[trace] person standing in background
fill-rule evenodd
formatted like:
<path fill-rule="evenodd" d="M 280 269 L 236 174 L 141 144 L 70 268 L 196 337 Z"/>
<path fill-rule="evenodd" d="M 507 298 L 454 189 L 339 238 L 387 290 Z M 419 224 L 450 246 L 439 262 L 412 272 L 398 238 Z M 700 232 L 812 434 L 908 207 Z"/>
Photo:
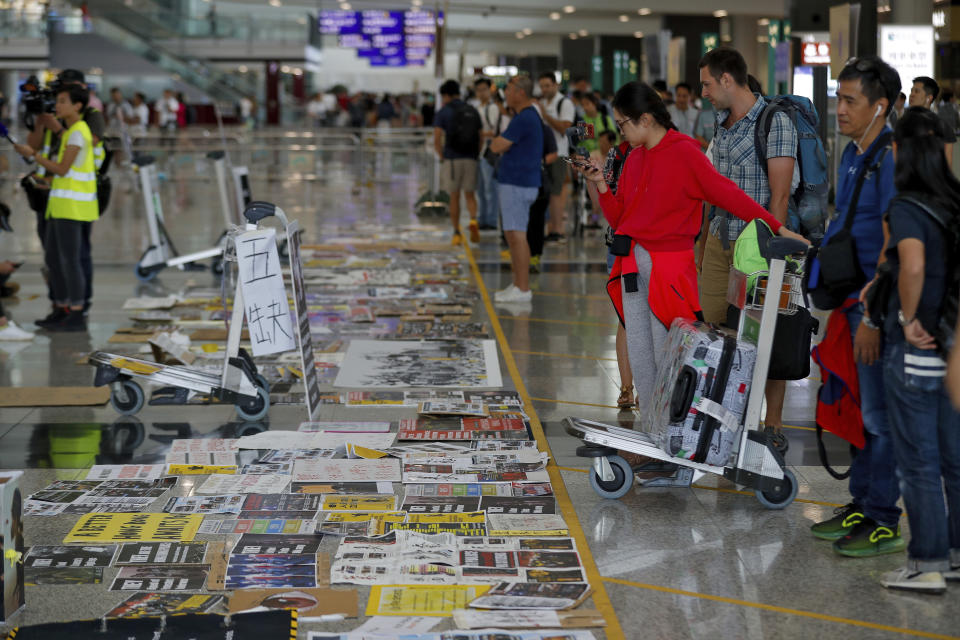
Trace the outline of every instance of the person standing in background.
<path fill-rule="evenodd" d="M 150 118 L 150 110 L 147 104 L 146 98 L 142 92 L 135 92 L 131 109 L 131 115 L 126 119 L 126 123 L 130 126 L 130 134 L 135 144 L 138 139 L 145 137 Z"/>
<path fill-rule="evenodd" d="M 554 72 L 545 72 L 540 75 L 538 82 L 541 91 L 540 110 L 543 119 L 552 130 L 556 141 L 558 156 L 569 156 L 569 143 L 565 132 L 571 126 L 577 115 L 573 101 L 559 92 L 559 86 Z M 549 165 L 550 173 L 550 200 L 547 241 L 566 242 L 565 230 L 566 226 L 566 203 L 569 192 L 569 176 L 566 163 L 562 161 Z"/>
<path fill-rule="evenodd" d="M 478 173 L 477 160 L 480 151 L 482 125 L 481 116 L 473 106 L 466 103 L 460 98 L 460 86 L 456 80 L 446 80 L 440 89 L 443 106 L 437 114 L 434 125 L 434 149 L 441 162 L 440 189 L 450 194 L 450 217 L 453 228 L 453 245 L 459 245 L 462 241 L 460 226 L 460 196 L 462 191 L 470 219 L 469 224 L 470 240 L 475 243 L 480 241 L 477 217 L 476 182 Z"/>
<path fill-rule="evenodd" d="M 583 113 L 583 122 L 594 126 L 594 137 L 583 140 L 581 144 L 590 154 L 592 158 L 600 160 L 606 158 L 606 154 L 601 151 L 599 143 L 604 134 L 613 133 L 615 145 L 617 140 L 617 129 L 612 117 L 601 111 L 599 101 L 593 93 L 584 93 L 581 98 L 580 103 Z"/>
<path fill-rule="evenodd" d="M 906 97 L 904 93 L 900 92 L 888 118 L 888 123 L 891 129 L 895 127 L 898 120 L 902 115 L 904 111 L 906 102 Z"/>
<path fill-rule="evenodd" d="M 695 128 L 698 120 L 699 112 L 692 103 L 692 88 L 687 82 L 681 82 L 676 85 L 675 90 L 675 101 L 673 105 L 668 106 L 668 111 L 674 124 L 679 132 L 694 138 Z"/>
<path fill-rule="evenodd" d="M 914 78 L 907 104 L 912 107 L 917 106 L 933 110 L 940 92 L 940 86 L 933 78 L 922 76 Z M 946 126 L 944 132 L 945 154 L 948 164 L 952 169 L 953 153 L 953 145 L 957 140 L 955 129 Z"/>
<path fill-rule="evenodd" d="M 479 78 L 473 83 L 477 98 L 471 103 L 480 115 L 483 128 L 481 132 L 481 148 L 477 179 L 478 220 L 479 230 L 496 230 L 499 216 L 499 207 L 494 166 L 484 158 L 490 142 L 499 132 L 497 125 L 501 117 L 500 110 L 492 98 L 492 82 L 487 78 Z"/>

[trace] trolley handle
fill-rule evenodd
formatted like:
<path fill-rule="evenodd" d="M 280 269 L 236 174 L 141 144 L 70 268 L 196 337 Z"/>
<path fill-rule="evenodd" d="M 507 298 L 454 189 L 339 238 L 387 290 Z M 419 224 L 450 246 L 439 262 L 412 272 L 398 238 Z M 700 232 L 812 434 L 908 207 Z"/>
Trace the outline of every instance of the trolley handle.
<path fill-rule="evenodd" d="M 253 201 L 244 209 L 244 218 L 251 224 L 256 224 L 264 219 L 275 215 L 277 207 L 273 204 L 261 201 Z"/>
<path fill-rule="evenodd" d="M 788 256 L 794 255 L 805 256 L 810 249 L 810 245 L 797 239 L 782 237 L 774 237 L 767 242 L 765 247 L 761 247 L 761 255 L 768 260 L 775 259 L 784 259 Z"/>

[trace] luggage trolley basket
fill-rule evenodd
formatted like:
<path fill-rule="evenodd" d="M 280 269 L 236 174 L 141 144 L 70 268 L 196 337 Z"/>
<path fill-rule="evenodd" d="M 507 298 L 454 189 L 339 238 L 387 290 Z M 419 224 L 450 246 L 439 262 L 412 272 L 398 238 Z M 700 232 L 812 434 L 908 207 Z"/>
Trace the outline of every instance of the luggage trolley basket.
<path fill-rule="evenodd" d="M 265 417 L 269 409 L 269 383 L 259 372 L 251 356 L 239 346 L 244 325 L 244 302 L 240 279 L 237 277 L 222 372 L 213 373 L 185 366 L 167 365 L 142 359 L 100 351 L 91 352 L 87 362 L 96 368 L 94 386 L 111 385 L 110 402 L 118 412 L 125 415 L 134 415 L 145 405 L 145 394 L 140 382 L 161 386 L 150 400 L 151 405 L 186 404 L 194 393 L 206 396 L 209 404 L 233 404 L 239 417 L 247 421 L 257 421 Z M 275 217 L 286 229 L 288 225 L 284 212 L 273 204 L 253 201 L 245 210 L 246 229 L 236 227 L 227 234 L 224 258 L 225 264 L 236 263 L 236 238 L 242 232 L 258 228 L 262 221 Z"/>
<path fill-rule="evenodd" d="M 576 455 L 594 459 L 590 484 L 600 496 L 616 500 L 631 491 L 636 471 L 678 468 L 673 479 L 660 478 L 642 484 L 649 486 L 687 486 L 707 473 L 721 475 L 742 488 L 751 488 L 760 502 L 769 509 L 783 509 L 796 498 L 797 480 L 759 425 L 778 314 L 794 315 L 803 304 L 804 296 L 798 268 L 787 273 L 788 256 L 806 256 L 808 245 L 797 240 L 774 237 L 762 250 L 770 271 L 746 274 L 732 270 L 726 300 L 741 311 L 736 336 L 701 323 L 676 320 L 668 337 L 648 415 L 642 417 L 644 431 L 635 431 L 571 416 L 563 420 L 567 433 L 583 441 Z M 660 462 L 634 467 L 617 452 L 628 451 Z"/>

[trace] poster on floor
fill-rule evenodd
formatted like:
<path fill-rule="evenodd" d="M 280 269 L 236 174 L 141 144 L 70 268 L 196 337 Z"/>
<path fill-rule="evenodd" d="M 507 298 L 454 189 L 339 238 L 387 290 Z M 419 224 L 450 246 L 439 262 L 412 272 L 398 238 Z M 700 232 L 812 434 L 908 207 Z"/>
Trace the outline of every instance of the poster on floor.
<path fill-rule="evenodd" d="M 334 385 L 343 388 L 405 388 L 409 387 L 472 388 L 498 387 L 502 385 L 496 342 L 492 340 L 429 341 L 398 341 L 352 340 Z"/>

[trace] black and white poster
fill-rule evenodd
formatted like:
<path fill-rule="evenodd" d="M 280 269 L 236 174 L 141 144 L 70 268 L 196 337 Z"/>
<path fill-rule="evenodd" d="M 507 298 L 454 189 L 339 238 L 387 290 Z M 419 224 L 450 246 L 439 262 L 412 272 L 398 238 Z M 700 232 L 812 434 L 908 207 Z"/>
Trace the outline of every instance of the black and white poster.
<path fill-rule="evenodd" d="M 426 341 L 352 340 L 333 386 L 344 388 L 404 388 L 411 387 L 468 388 L 501 387 L 502 383 L 496 341 L 487 340 Z"/>

